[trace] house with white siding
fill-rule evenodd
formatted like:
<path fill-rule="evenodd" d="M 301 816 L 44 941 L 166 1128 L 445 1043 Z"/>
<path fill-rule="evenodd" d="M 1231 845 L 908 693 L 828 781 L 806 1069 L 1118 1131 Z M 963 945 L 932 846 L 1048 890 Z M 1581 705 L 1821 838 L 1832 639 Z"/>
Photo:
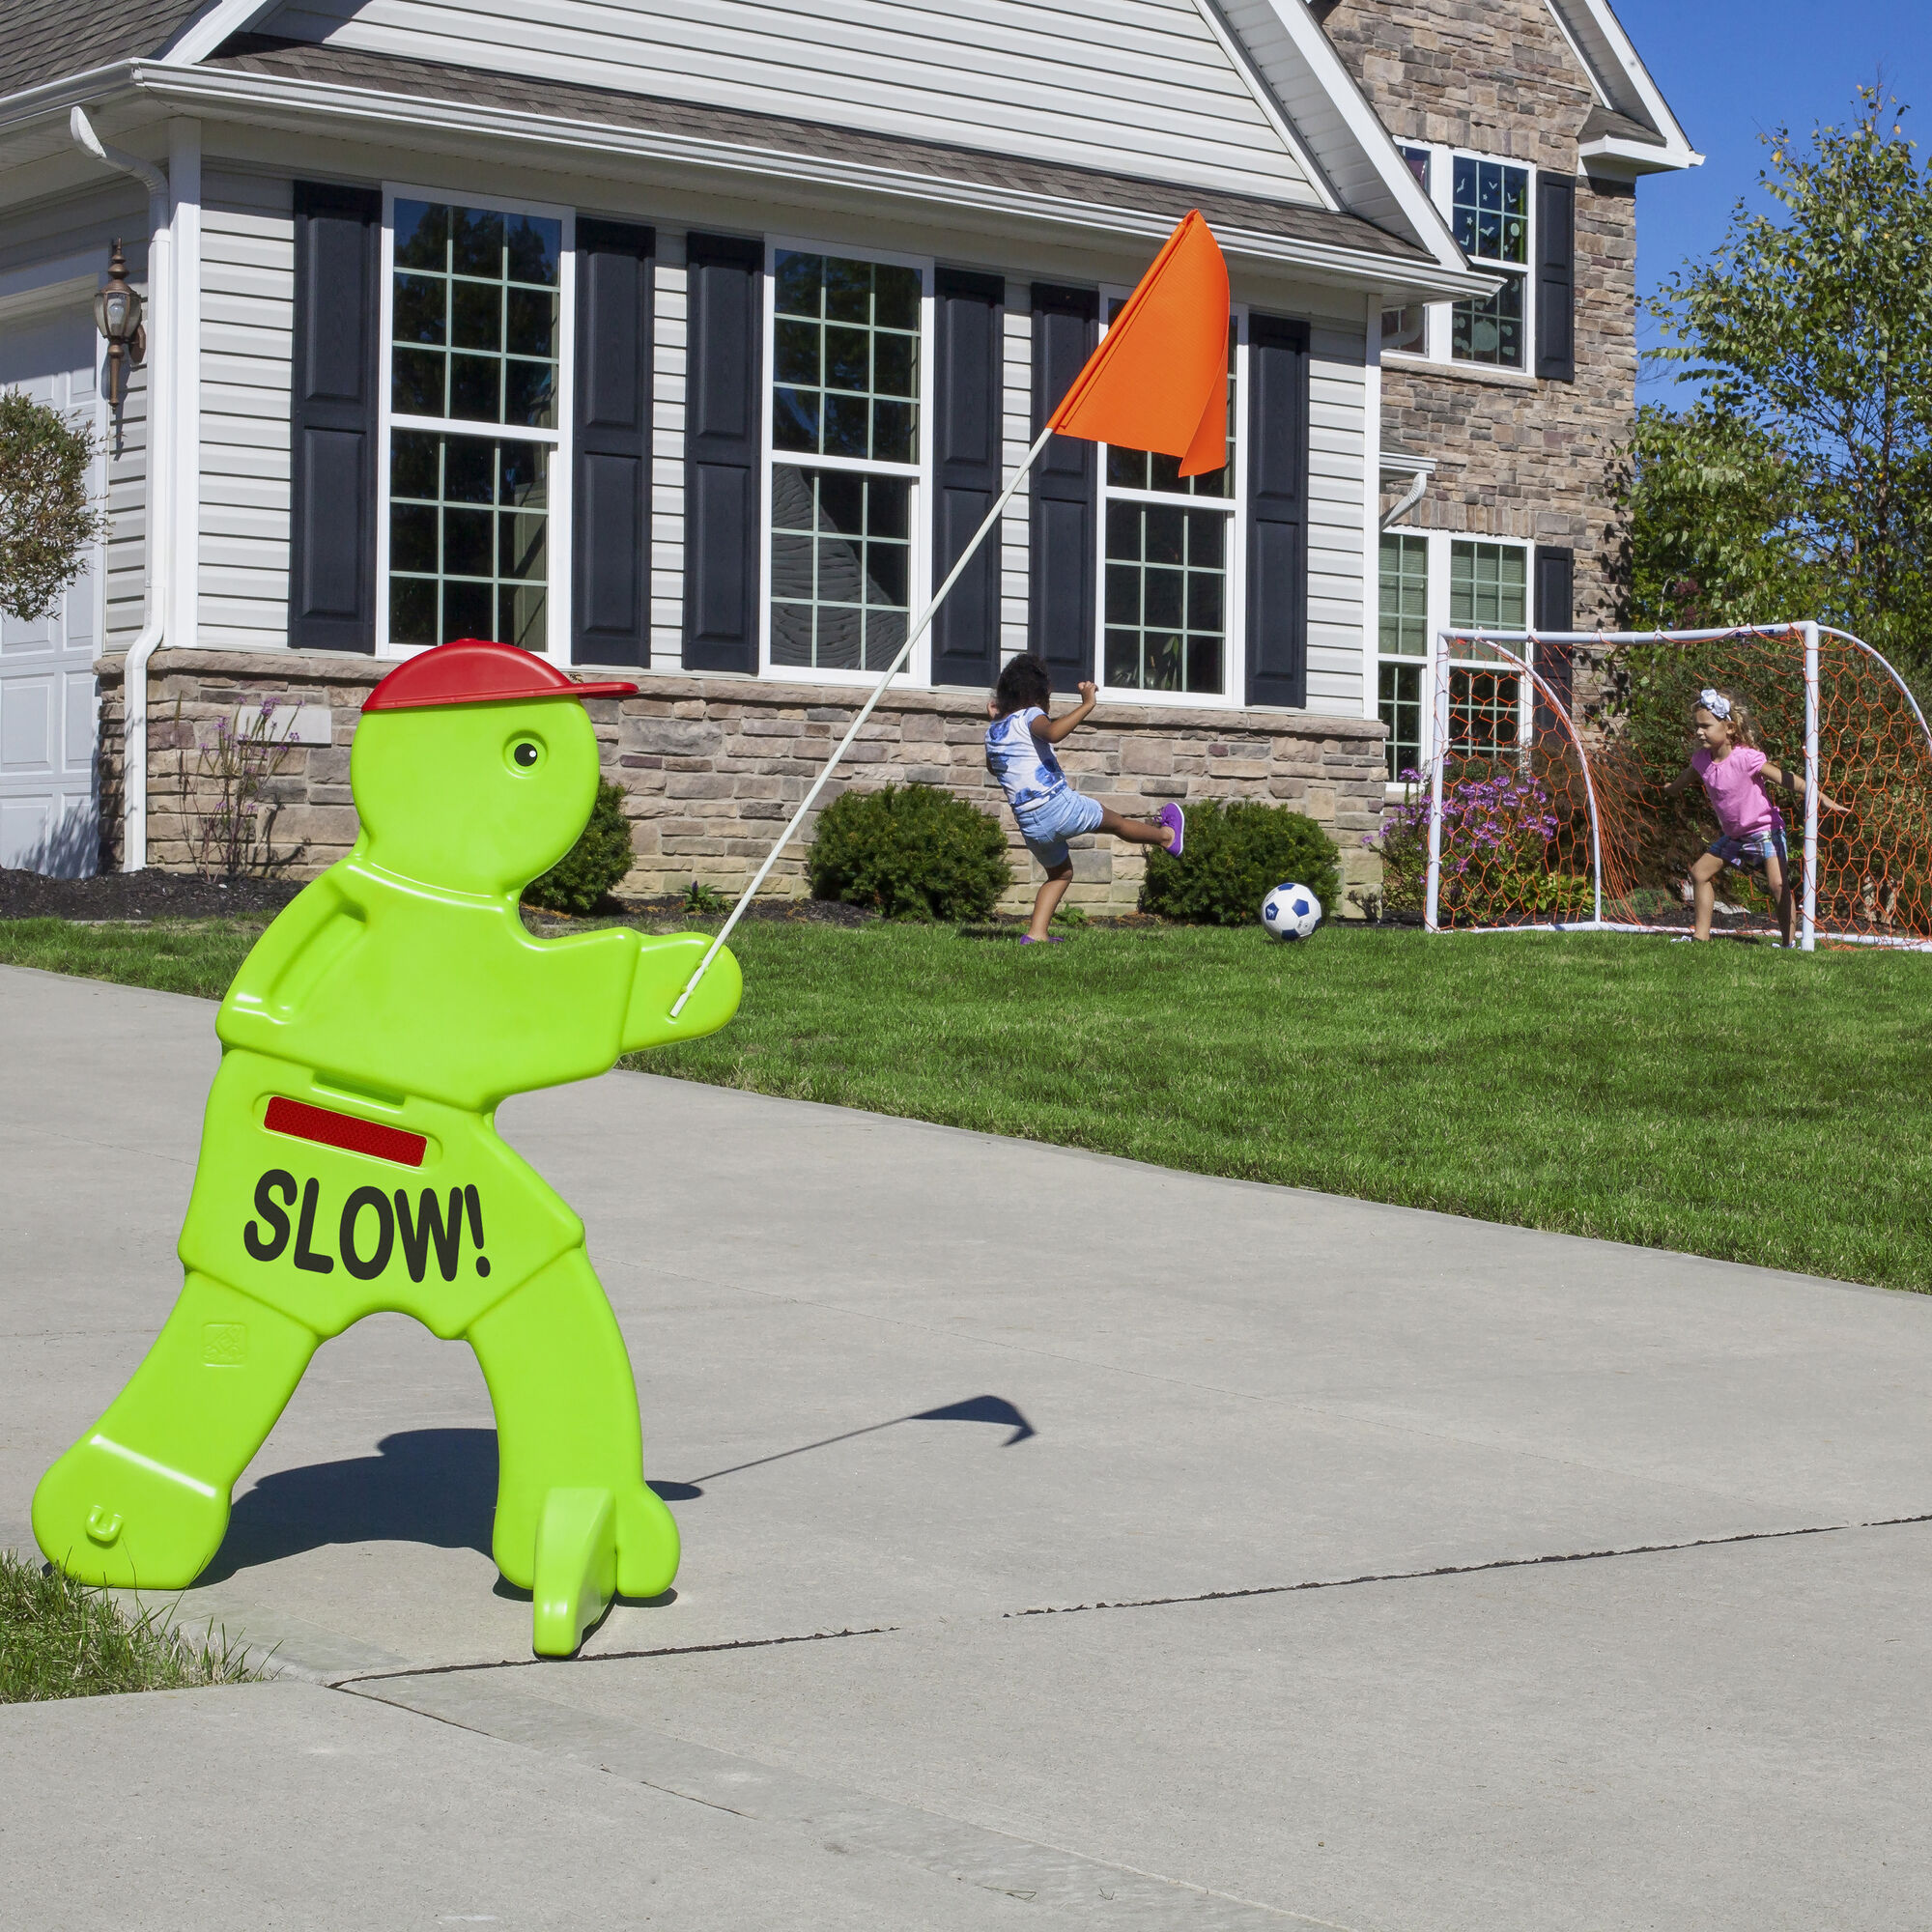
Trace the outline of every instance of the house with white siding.
<path fill-rule="evenodd" d="M 1333 828 L 1360 880 L 1385 778 L 1380 689 L 1385 315 L 1483 312 L 1514 279 L 1473 255 L 1306 0 L 17 0 L 0 41 L 0 374 L 99 427 L 105 542 L 55 611 L 0 633 L 0 864 L 61 870 L 191 862 L 214 726 L 273 699 L 280 752 L 263 862 L 314 871 L 355 836 L 346 764 L 359 700 L 395 659 L 455 636 L 491 637 L 640 689 L 595 704 L 607 763 L 634 820 L 634 891 L 742 881 L 1178 217 L 1200 208 L 1231 268 L 1229 465 L 1184 483 L 1170 459 L 1056 440 L 858 745 L 848 782 L 944 782 L 991 807 L 980 748 L 986 691 L 1006 655 L 1038 651 L 1064 690 L 1095 679 L 1103 707 L 1066 751 L 1075 781 L 1130 811 L 1165 797 L 1257 795 L 1294 803 Z M 111 409 L 90 306 L 118 239 L 146 305 L 146 354 Z M 1076 895 L 1130 902 L 1138 856 L 1078 853 Z M 1555 330 L 1576 297 L 1549 240 L 1534 298 Z M 1589 26 L 1603 0 L 1517 0 Z"/>

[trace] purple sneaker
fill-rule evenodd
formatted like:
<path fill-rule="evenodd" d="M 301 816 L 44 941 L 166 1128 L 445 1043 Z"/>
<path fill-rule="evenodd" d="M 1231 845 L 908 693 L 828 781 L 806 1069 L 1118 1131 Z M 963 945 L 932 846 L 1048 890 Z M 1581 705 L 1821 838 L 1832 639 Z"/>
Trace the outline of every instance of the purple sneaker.
<path fill-rule="evenodd" d="M 1061 944 L 1066 942 L 1063 936 L 1050 934 L 1042 938 L 1037 938 L 1033 935 L 1027 934 L 1022 936 L 1020 943 L 1025 944 L 1044 943 L 1049 944 Z"/>
<path fill-rule="evenodd" d="M 1172 856 L 1179 856 L 1183 850 L 1184 840 L 1184 815 L 1181 807 L 1170 801 L 1162 807 L 1158 815 L 1159 822 L 1170 829 L 1171 837 L 1165 848 Z"/>

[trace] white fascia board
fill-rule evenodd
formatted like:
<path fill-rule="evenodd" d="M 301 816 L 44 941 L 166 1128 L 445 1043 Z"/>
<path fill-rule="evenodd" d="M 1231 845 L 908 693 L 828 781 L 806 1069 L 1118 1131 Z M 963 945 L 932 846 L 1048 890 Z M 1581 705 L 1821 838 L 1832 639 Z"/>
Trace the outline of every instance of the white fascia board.
<path fill-rule="evenodd" d="M 1594 172 L 1661 172 L 1700 165 L 1704 157 L 1692 149 L 1687 135 L 1606 0 L 1547 0 L 1549 11 L 1583 65 L 1605 105 L 1661 135 L 1662 147 L 1606 137 L 1581 150 L 1585 165 L 1598 156 L 1609 164 Z"/>
<path fill-rule="evenodd" d="M 156 57 L 165 65 L 185 67 L 199 64 L 234 35 L 246 32 L 263 16 L 275 10 L 282 0 L 213 0 L 180 28 Z"/>
<path fill-rule="evenodd" d="M 1467 274 L 1464 259 L 1444 219 L 1400 156 L 1393 139 L 1303 0 L 1200 0 L 1219 12 L 1320 164 L 1342 208 L 1425 248 L 1443 271 Z"/>
<path fill-rule="evenodd" d="M 1136 240 L 1162 240 L 1174 226 L 1170 215 L 996 185 L 664 131 L 622 128 L 467 103 L 214 69 L 142 63 L 133 70 L 137 89 L 182 113 L 285 128 L 293 118 L 347 132 L 358 128 L 393 145 L 402 129 L 482 159 L 500 161 L 507 147 L 546 151 L 581 168 L 593 156 L 609 171 L 635 180 L 638 160 L 679 165 L 705 173 L 781 181 L 809 189 L 853 191 L 1004 218 Z M 1321 282 L 1400 300 L 1483 298 L 1492 292 L 1495 280 L 1456 260 L 1448 266 L 1219 224 L 1215 235 L 1226 254 L 1263 266 L 1293 269 Z"/>
<path fill-rule="evenodd" d="M 1605 135 L 1578 147 L 1579 163 L 1587 174 L 1617 180 L 1633 180 L 1641 175 L 1683 170 L 1702 164 L 1704 156 L 1693 152 L 1675 153 L 1667 148 L 1623 138 Z"/>

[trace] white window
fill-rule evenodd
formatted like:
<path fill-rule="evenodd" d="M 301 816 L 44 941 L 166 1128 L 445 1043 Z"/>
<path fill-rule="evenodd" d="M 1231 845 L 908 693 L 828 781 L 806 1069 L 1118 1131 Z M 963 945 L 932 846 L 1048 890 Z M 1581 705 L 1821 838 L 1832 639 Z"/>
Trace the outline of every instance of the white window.
<path fill-rule="evenodd" d="M 569 458 L 574 220 L 569 211 L 394 186 L 385 192 L 379 469 L 378 636 L 383 650 L 395 656 L 467 636 L 509 643 L 562 661 L 567 658 Z"/>
<path fill-rule="evenodd" d="M 1098 683 L 1108 696 L 1149 695 L 1222 702 L 1239 698 L 1244 531 L 1245 463 L 1240 396 L 1245 318 L 1238 310 L 1230 318 L 1227 463 L 1220 470 L 1181 480 L 1177 458 L 1105 445 L 1101 454 Z M 1106 311 L 1110 324 L 1125 301 L 1122 293 L 1109 297 Z"/>
<path fill-rule="evenodd" d="M 1474 266 L 1500 273 L 1503 283 L 1492 296 L 1451 303 L 1414 304 L 1382 312 L 1382 353 L 1417 356 L 1527 374 L 1534 370 L 1533 315 L 1529 274 L 1534 242 L 1535 169 L 1511 159 L 1441 148 L 1404 146 L 1400 151 Z"/>
<path fill-rule="evenodd" d="M 1380 716 L 1386 727 L 1387 780 L 1401 782 L 1404 772 L 1420 771 L 1424 760 L 1423 714 L 1428 701 L 1424 679 L 1430 656 L 1428 538 L 1420 533 L 1387 532 L 1380 537 L 1379 577 L 1378 699 Z"/>
<path fill-rule="evenodd" d="M 1529 547 L 1521 543 L 1401 529 L 1382 534 L 1379 556 L 1378 713 L 1387 728 L 1387 781 L 1398 784 L 1405 771 L 1422 771 L 1435 755 L 1435 693 L 1442 630 L 1522 631 L 1529 627 Z M 1450 749 L 1457 757 L 1479 757 L 1521 743 L 1529 724 L 1520 675 L 1506 667 L 1487 668 L 1482 650 L 1462 645 L 1449 671 Z"/>
<path fill-rule="evenodd" d="M 1404 307 L 1383 310 L 1381 329 L 1383 351 L 1420 355 L 1428 354 L 1429 304 L 1415 301 Z M 1431 191 L 1432 156 L 1430 149 L 1401 144 L 1398 151 L 1426 194 Z"/>
<path fill-rule="evenodd" d="M 763 660 L 771 671 L 854 681 L 883 672 L 905 641 L 911 612 L 926 596 L 925 521 L 931 264 L 901 257 L 857 256 L 823 245 L 775 243 L 768 254 L 766 494 L 769 572 Z M 923 640 L 907 669 L 915 680 L 925 677 L 929 651 Z"/>

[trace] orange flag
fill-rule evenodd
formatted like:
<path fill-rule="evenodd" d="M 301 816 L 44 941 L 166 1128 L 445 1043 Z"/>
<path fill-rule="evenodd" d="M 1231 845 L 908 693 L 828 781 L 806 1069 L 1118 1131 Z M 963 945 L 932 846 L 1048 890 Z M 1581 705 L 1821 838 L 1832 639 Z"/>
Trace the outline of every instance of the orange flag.
<path fill-rule="evenodd" d="M 1225 465 L 1226 440 L 1229 284 L 1225 261 L 1204 218 L 1196 210 L 1182 218 L 1051 417 L 1049 426 L 1066 436 L 1180 457 L 1182 477 L 1217 470 Z"/>

